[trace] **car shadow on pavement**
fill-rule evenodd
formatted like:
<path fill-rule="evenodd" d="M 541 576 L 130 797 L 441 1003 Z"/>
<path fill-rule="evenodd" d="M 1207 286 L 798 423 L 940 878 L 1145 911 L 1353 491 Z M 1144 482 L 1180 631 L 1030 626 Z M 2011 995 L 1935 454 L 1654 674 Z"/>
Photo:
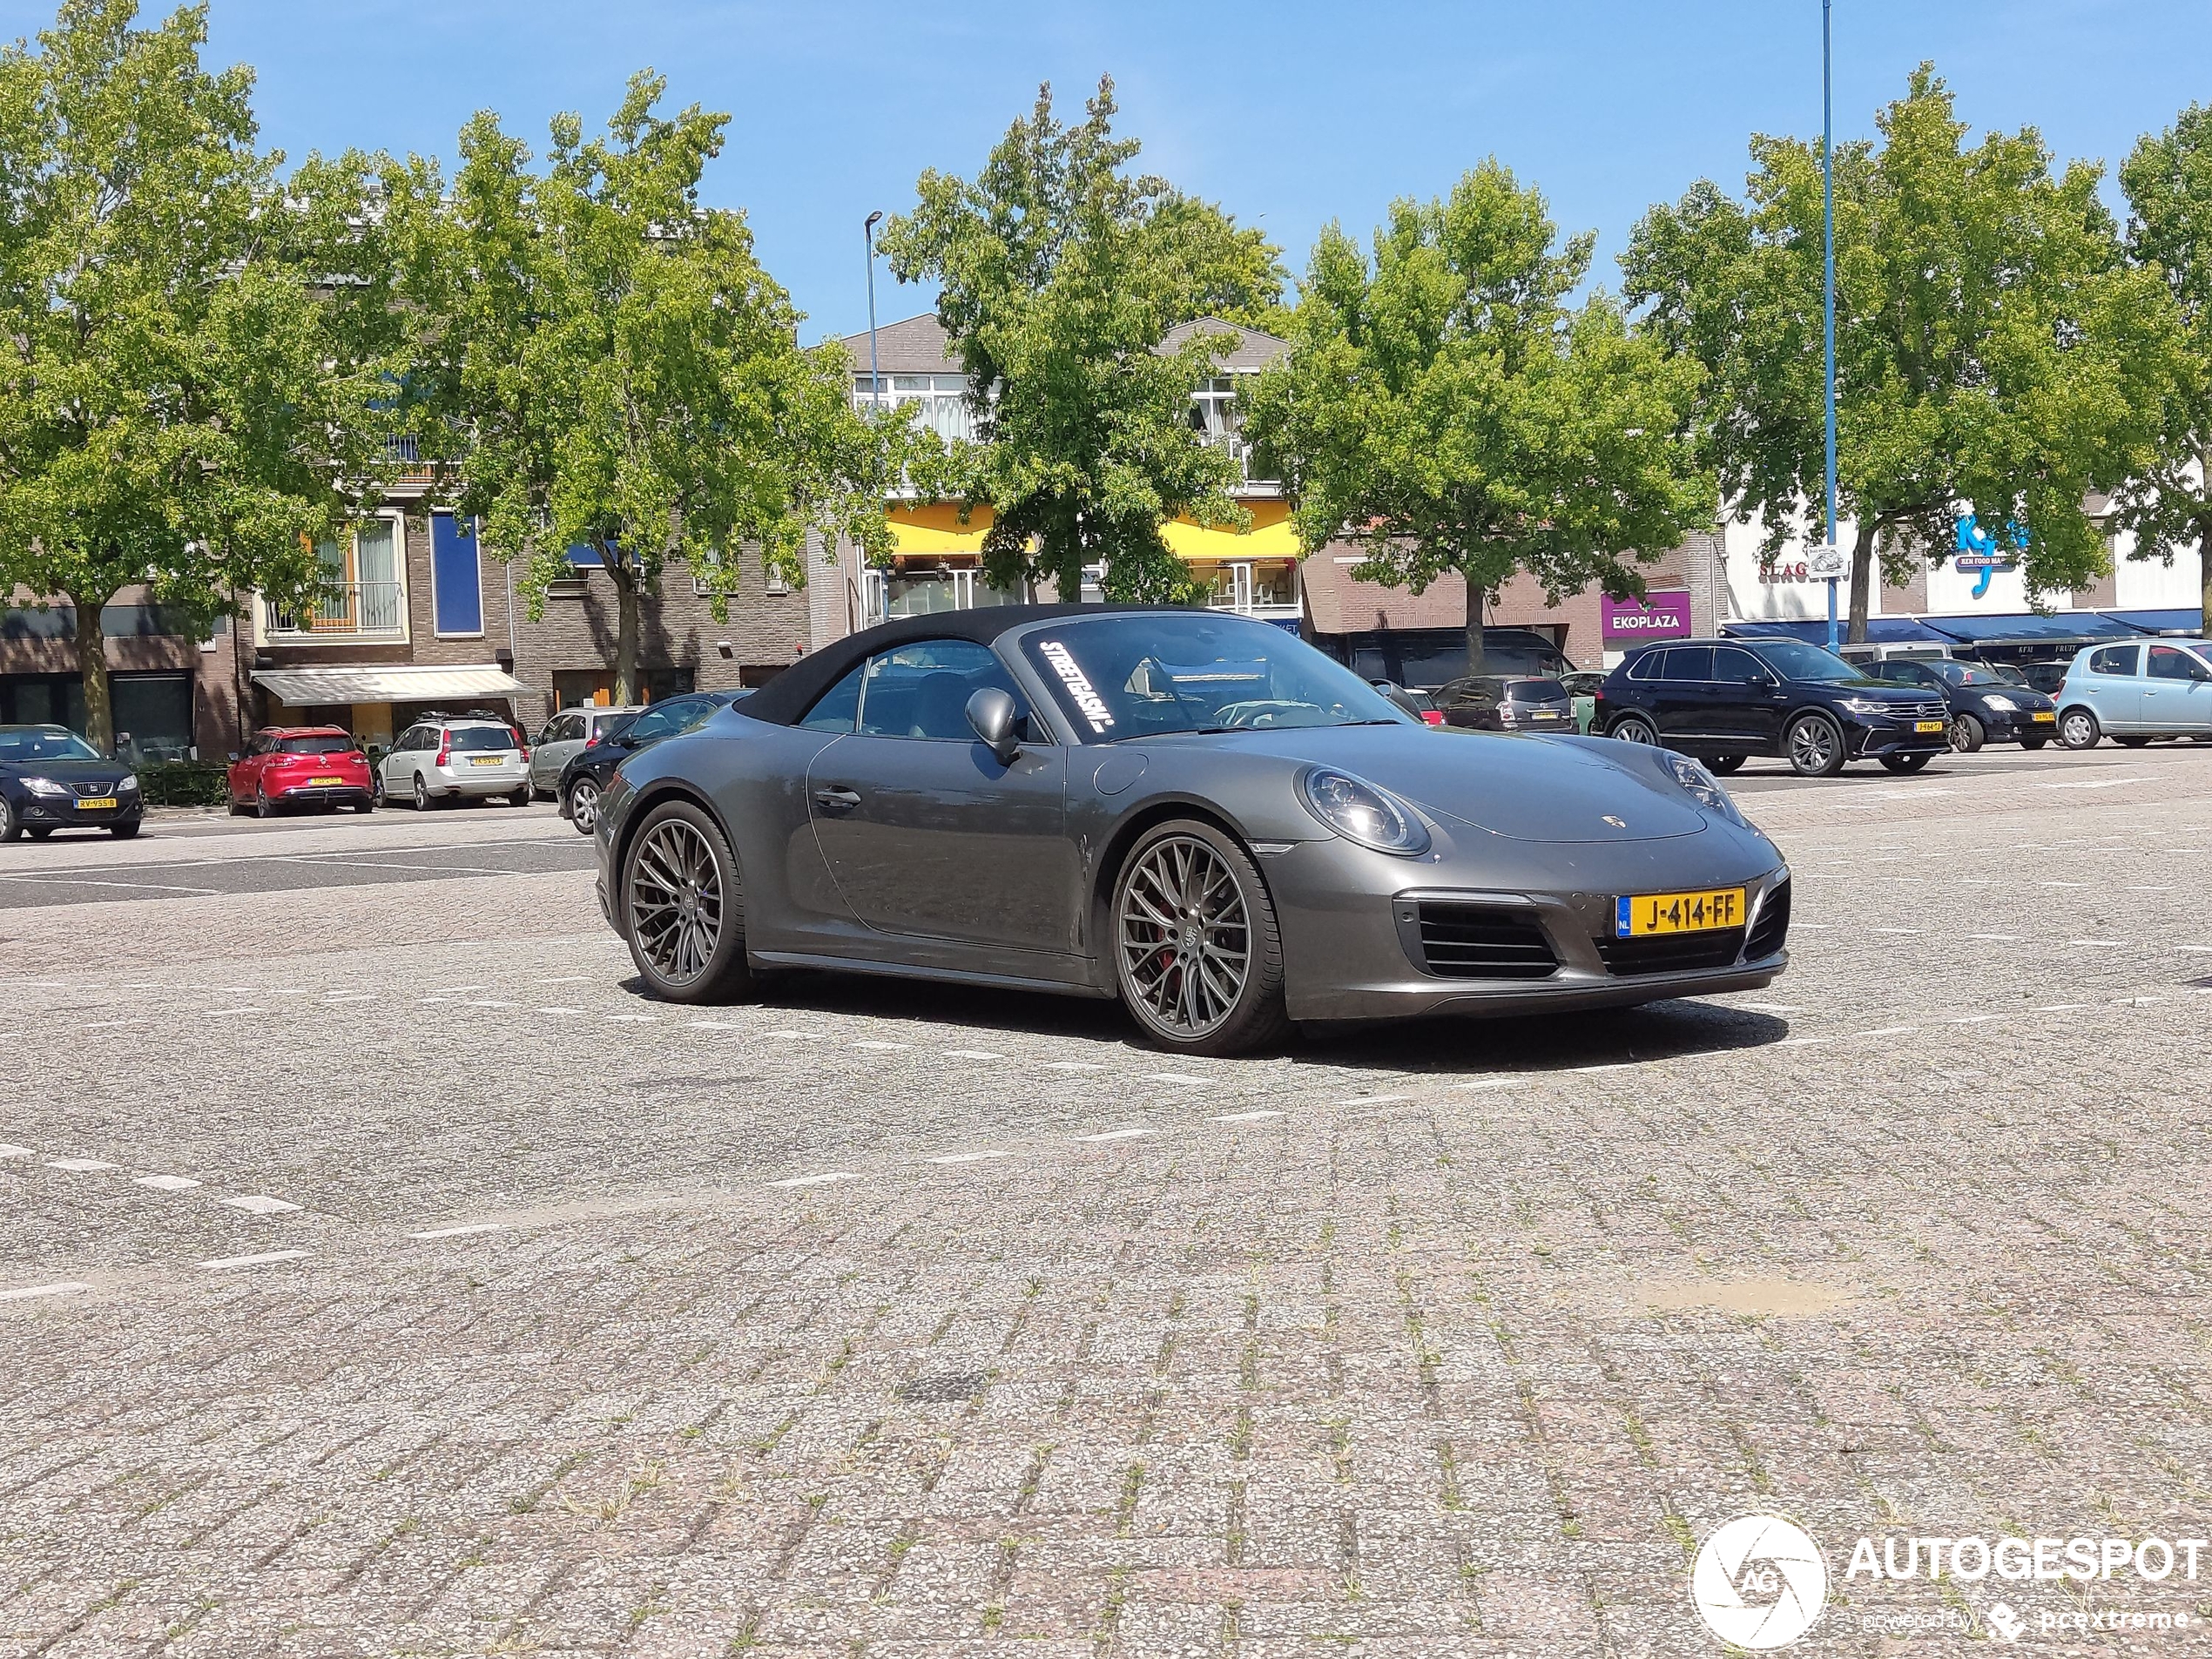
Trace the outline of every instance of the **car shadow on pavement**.
<path fill-rule="evenodd" d="M 1789 1022 L 1773 1015 L 1719 1003 L 1671 999 L 1631 1008 L 1480 1019 L 1450 1018 L 1304 1028 L 1273 1055 L 1290 1062 L 1341 1069 L 1469 1074 L 1577 1069 L 1763 1047 L 1790 1035 Z M 1116 1001 L 795 968 L 765 980 L 755 1007 L 923 1025 L 945 1036 L 947 1029 L 1110 1043 L 1168 1063 L 1177 1058 L 1144 1043 Z M 644 981 L 633 974 L 620 988 L 647 1001 Z"/>

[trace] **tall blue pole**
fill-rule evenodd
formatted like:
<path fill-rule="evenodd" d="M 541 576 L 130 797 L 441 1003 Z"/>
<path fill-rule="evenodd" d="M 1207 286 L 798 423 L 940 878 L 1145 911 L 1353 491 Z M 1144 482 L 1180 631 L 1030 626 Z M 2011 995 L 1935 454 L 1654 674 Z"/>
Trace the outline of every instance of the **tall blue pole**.
<path fill-rule="evenodd" d="M 1836 282 L 1832 151 L 1831 66 L 1831 0 L 1823 0 L 1824 209 L 1824 287 L 1826 542 L 1832 548 L 1837 544 L 1838 525 L 1837 505 L 1838 496 L 1835 305 Z M 1832 651 L 1838 648 L 1838 578 L 1831 575 L 1827 580 L 1827 647 Z"/>
<path fill-rule="evenodd" d="M 879 210 L 868 215 L 864 224 L 864 239 L 867 246 L 867 291 L 869 326 L 870 378 L 869 387 L 871 419 L 879 415 L 880 387 L 877 360 L 877 330 L 873 275 L 873 228 L 884 216 Z"/>

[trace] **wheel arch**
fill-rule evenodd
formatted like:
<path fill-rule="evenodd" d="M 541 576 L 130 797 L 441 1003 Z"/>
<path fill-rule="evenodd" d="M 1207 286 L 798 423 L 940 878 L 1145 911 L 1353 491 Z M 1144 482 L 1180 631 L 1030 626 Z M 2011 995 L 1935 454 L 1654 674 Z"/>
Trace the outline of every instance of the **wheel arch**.
<path fill-rule="evenodd" d="M 1253 853 L 1250 836 L 1215 804 L 1188 796 L 1168 796 L 1149 801 L 1118 822 L 1093 863 L 1086 911 L 1087 944 L 1096 982 L 1110 990 L 1116 987 L 1114 961 L 1104 943 L 1112 934 L 1110 913 L 1113 890 L 1130 851 L 1144 834 L 1163 823 L 1187 819 L 1203 821 L 1233 840 L 1254 866 L 1271 905 L 1275 899 L 1263 860 Z"/>
<path fill-rule="evenodd" d="M 743 891 L 744 857 L 727 819 L 705 792 L 680 778 L 663 777 L 649 780 L 640 787 L 624 814 L 608 867 L 614 886 L 607 895 L 617 934 L 628 940 L 624 919 L 628 910 L 621 890 L 629 848 L 634 842 L 640 826 L 655 807 L 671 799 L 681 799 L 705 813 L 715 824 L 737 861 L 739 892 Z"/>

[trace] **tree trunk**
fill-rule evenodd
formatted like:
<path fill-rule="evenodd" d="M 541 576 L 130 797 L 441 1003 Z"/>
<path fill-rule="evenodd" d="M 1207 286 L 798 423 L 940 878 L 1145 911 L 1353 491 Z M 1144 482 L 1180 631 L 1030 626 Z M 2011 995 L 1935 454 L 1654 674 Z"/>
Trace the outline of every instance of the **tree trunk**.
<path fill-rule="evenodd" d="M 1468 673 L 1473 677 L 1487 672 L 1484 637 L 1484 618 L 1485 590 L 1480 580 L 1471 574 L 1466 577 L 1466 601 L 1465 619 Z"/>
<path fill-rule="evenodd" d="M 2200 533 L 2198 540 L 2201 582 L 2201 623 L 2203 637 L 2212 637 L 2212 515 L 2200 521 Z"/>
<path fill-rule="evenodd" d="M 1876 518 L 1871 513 L 1858 520 L 1851 558 L 1851 584 L 1848 629 L 1844 643 L 1861 644 L 1865 642 L 1871 597 L 1876 580 L 1873 555 L 1876 529 Z"/>
<path fill-rule="evenodd" d="M 613 701 L 619 707 L 638 701 L 637 668 L 641 603 L 638 570 L 627 559 L 602 551 L 615 587 L 617 611 Z"/>
<path fill-rule="evenodd" d="M 105 654 L 105 637 L 101 618 L 107 598 L 96 599 L 89 604 L 74 595 L 68 595 L 75 614 L 75 638 L 84 703 L 87 741 L 105 754 L 113 754 L 115 739 L 111 686 Z"/>

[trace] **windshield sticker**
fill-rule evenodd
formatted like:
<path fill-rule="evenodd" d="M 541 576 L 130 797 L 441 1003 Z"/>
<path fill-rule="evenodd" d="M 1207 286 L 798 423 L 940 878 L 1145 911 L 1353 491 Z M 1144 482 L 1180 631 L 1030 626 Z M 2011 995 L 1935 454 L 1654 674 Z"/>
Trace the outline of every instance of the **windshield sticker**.
<path fill-rule="evenodd" d="M 1070 697 L 1095 732 L 1104 732 L 1112 727 L 1115 722 L 1104 702 L 1068 650 L 1058 641 L 1042 641 L 1037 649 L 1056 673 Z"/>

